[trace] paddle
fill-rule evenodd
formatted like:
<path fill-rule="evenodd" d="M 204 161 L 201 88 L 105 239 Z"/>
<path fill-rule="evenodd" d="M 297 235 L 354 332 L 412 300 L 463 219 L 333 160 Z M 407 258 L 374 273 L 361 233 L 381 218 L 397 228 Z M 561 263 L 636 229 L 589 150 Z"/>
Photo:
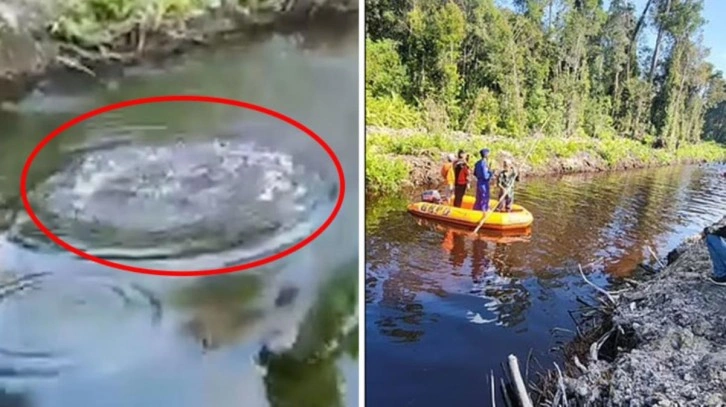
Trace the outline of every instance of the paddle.
<path fill-rule="evenodd" d="M 488 218 L 496 211 L 504 200 L 510 193 L 513 186 L 511 188 L 507 189 L 499 200 L 497 204 L 492 210 L 487 212 L 483 217 L 475 229 L 474 228 L 473 234 L 477 234 L 479 230 L 483 225 Z M 533 151 L 540 139 L 537 138 L 530 149 L 528 153 L 522 161 L 525 162 L 529 157 Z M 517 175 L 519 172 L 517 170 Z"/>
<path fill-rule="evenodd" d="M 502 196 L 499 200 L 497 204 L 491 211 L 487 211 L 487 212 L 475 229 L 474 228 L 473 234 L 477 234 L 479 230 L 483 225 L 488 218 L 496 211 L 507 196 L 508 194 L 509 196 L 510 189 L 508 189 Z"/>

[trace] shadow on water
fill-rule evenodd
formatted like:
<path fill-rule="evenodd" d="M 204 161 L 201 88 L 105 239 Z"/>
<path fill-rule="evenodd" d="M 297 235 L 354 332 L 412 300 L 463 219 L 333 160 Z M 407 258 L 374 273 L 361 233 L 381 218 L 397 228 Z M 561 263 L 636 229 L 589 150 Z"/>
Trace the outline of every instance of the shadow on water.
<path fill-rule="evenodd" d="M 535 216 L 530 234 L 521 239 L 486 234 L 475 240 L 466 232 L 420 220 L 405 212 L 406 204 L 418 195 L 386 197 L 366 202 L 366 257 L 367 401 L 374 405 L 470 405 L 487 397 L 487 376 L 491 369 L 501 375 L 500 365 L 511 352 L 525 359 L 530 349 L 545 367 L 557 357 L 548 350 L 569 337 L 563 330 L 576 330 L 568 311 L 578 309 L 577 297 L 589 295 L 592 290 L 580 278 L 576 268 L 579 263 L 591 274 L 590 279 L 601 285 L 630 274 L 639 263 L 653 263 L 647 247 L 662 255 L 721 216 L 726 208 L 726 186 L 717 167 L 673 167 L 629 172 L 533 179 L 518 187 L 517 200 Z"/>
<path fill-rule="evenodd" d="M 32 405 L 26 395 L 17 393 L 8 392 L 0 387 L 0 407 L 31 407 Z"/>

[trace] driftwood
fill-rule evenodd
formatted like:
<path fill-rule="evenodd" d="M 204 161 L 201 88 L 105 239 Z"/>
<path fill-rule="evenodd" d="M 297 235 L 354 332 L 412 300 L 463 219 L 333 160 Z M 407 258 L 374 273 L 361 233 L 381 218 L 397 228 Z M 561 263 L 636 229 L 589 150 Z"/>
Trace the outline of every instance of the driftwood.
<path fill-rule="evenodd" d="M 77 70 L 81 72 L 85 73 L 92 77 L 96 76 L 95 72 L 90 68 L 84 65 L 80 60 L 66 56 L 58 55 L 56 57 L 56 61 L 61 64 L 68 68 Z"/>
<path fill-rule="evenodd" d="M 577 356 L 576 354 L 574 357 L 573 355 L 573 361 L 576 367 L 582 371 L 582 373 L 587 373 L 588 371 L 587 367 L 582 364 L 582 363 Z"/>
<path fill-rule="evenodd" d="M 491 389 L 491 403 L 492 407 L 496 407 L 496 398 L 495 379 L 493 371 L 493 370 L 490 371 Z"/>
<path fill-rule="evenodd" d="M 610 301 L 613 305 L 616 304 L 616 301 L 612 294 L 606 290 L 600 287 L 588 280 L 583 271 L 582 267 L 578 264 L 580 274 L 583 279 L 587 284 L 591 286 L 599 292 L 605 295 Z"/>
<path fill-rule="evenodd" d="M 646 246 L 647 250 L 649 251 L 653 258 L 654 258 L 661 268 L 665 268 L 665 265 L 660 259 L 650 246 Z"/>
<path fill-rule="evenodd" d="M 40 277 L 50 274 L 49 272 L 40 272 L 26 275 L 0 284 L 0 302 L 6 297 L 26 289 L 35 287 Z"/>
<path fill-rule="evenodd" d="M 526 387 L 522 378 L 518 363 L 517 357 L 511 354 L 508 357 L 509 366 L 513 382 L 514 382 L 516 391 L 520 401 L 520 405 L 523 407 L 533 407 L 532 401 L 527 393 Z"/>
<path fill-rule="evenodd" d="M 566 407 L 568 404 L 566 390 L 562 373 L 557 363 L 553 363 L 557 371 L 558 377 L 558 386 L 562 393 L 563 401 L 563 403 Z"/>
<path fill-rule="evenodd" d="M 511 400 L 507 391 L 506 385 L 503 378 L 500 378 L 500 384 L 502 391 L 503 397 L 505 401 L 505 405 L 508 407 L 513 407 L 513 404 Z"/>
<path fill-rule="evenodd" d="M 590 346 L 590 359 L 594 362 L 598 360 L 598 355 L 600 349 L 604 343 L 614 332 L 616 328 L 611 328 L 608 332 Z"/>

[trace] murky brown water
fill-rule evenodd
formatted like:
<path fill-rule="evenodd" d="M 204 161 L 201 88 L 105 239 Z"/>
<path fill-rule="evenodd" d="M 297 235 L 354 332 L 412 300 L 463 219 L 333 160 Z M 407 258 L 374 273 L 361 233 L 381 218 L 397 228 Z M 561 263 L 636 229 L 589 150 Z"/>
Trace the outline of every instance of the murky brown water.
<path fill-rule="evenodd" d="M 576 329 L 568 311 L 578 309 L 577 296 L 587 297 L 594 291 L 581 280 L 576 267 L 581 264 L 597 284 L 606 285 L 611 279 L 628 275 L 639 262 L 653 263 L 647 246 L 663 256 L 684 239 L 726 214 L 726 181 L 721 175 L 724 167 L 676 167 L 608 174 L 532 179 L 518 186 L 517 201 L 534 214 L 530 237 L 516 238 L 489 233 L 477 240 L 448 228 L 418 220 L 404 211 L 406 203 L 418 196 L 385 198 L 367 202 L 366 237 L 366 401 L 375 406 L 399 406 L 484 405 L 489 396 L 488 377 L 490 370 L 501 376 L 500 366 L 511 352 L 526 360 L 530 348 L 544 366 L 557 358 L 549 349 L 570 335 L 553 334 L 553 328 Z"/>

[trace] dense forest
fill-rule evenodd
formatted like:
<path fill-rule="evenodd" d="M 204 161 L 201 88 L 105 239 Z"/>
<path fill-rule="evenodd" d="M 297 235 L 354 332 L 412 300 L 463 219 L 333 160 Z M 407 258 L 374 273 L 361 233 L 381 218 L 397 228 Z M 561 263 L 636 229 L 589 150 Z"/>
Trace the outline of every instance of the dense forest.
<path fill-rule="evenodd" d="M 611 0 L 606 6 L 602 0 L 514 0 L 508 8 L 491 0 L 366 0 L 366 95 L 368 124 L 391 127 L 422 127 L 465 131 L 470 133 L 503 135 L 517 138 L 541 131 L 547 136 L 612 138 L 625 137 L 658 147 L 676 149 L 681 145 L 707 139 L 726 143 L 726 83 L 720 71 L 707 61 L 709 51 L 703 45 L 701 30 L 705 23 L 702 0 L 647 0 L 643 10 L 637 10 L 631 0 Z M 645 32 L 648 28 L 655 33 L 655 41 L 647 41 Z"/>

